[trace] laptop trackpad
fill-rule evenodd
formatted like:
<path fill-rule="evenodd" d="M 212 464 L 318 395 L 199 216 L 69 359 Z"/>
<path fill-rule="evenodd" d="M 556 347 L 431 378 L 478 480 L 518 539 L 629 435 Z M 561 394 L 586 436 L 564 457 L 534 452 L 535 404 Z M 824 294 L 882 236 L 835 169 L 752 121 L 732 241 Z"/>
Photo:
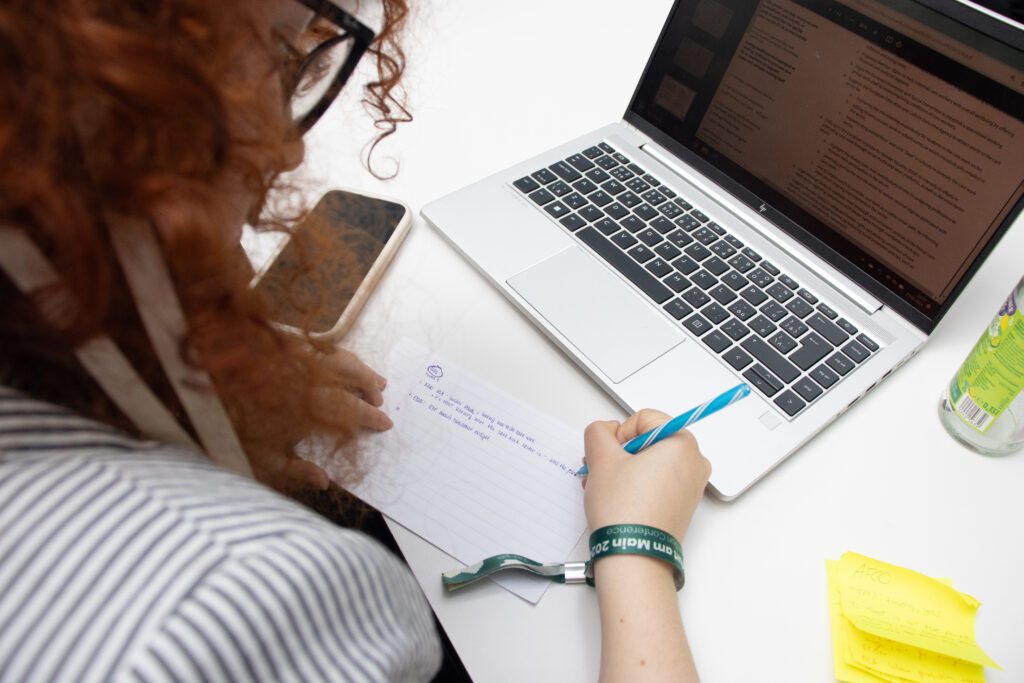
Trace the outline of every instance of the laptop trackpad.
<path fill-rule="evenodd" d="M 685 336 L 664 317 L 645 302 L 621 280 L 603 267 L 591 256 L 578 247 L 571 247 L 507 280 L 508 284 L 534 308 L 542 317 L 606 375 L 616 384 L 683 341 Z"/>

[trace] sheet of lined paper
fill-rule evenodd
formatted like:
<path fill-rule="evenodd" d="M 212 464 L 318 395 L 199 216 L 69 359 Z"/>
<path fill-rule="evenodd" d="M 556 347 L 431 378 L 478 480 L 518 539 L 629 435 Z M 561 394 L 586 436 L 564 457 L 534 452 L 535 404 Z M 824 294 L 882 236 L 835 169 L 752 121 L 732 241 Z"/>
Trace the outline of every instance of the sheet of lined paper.
<path fill-rule="evenodd" d="M 499 553 L 517 553 L 538 561 L 566 561 L 569 554 L 586 528 L 580 482 L 574 475 L 582 456 L 582 435 L 484 382 L 412 341 L 404 338 L 390 353 L 385 374 L 388 378 L 384 409 L 396 423 L 390 431 L 364 438 L 364 453 L 372 469 L 362 483 L 352 489 L 356 495 L 465 565 Z M 531 602 L 537 602 L 550 582 L 517 572 L 498 578 L 498 583 Z"/>

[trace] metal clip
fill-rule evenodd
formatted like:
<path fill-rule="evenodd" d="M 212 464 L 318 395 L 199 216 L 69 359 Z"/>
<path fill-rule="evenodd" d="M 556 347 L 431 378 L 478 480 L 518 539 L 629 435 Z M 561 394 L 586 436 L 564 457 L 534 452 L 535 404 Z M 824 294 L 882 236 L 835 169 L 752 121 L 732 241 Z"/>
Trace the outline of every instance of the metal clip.
<path fill-rule="evenodd" d="M 586 574 L 587 562 L 568 562 L 563 565 L 565 582 L 567 584 L 571 584 L 586 583 Z"/>

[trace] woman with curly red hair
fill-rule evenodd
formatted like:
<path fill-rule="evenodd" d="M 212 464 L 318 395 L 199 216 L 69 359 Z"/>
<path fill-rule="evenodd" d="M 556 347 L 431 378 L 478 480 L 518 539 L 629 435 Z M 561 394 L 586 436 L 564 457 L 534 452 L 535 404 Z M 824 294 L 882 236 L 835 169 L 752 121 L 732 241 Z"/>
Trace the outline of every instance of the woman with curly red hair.
<path fill-rule="evenodd" d="M 373 61 L 377 77 L 363 87 L 363 100 L 385 138 L 409 115 L 395 93 L 405 63 L 397 38 L 408 14 L 404 0 L 353 3 L 331 0 L 9 0 L 0 7 L 0 492 L 0 676 L 6 680 L 206 679 L 423 680 L 435 673 L 441 657 L 428 606 L 407 569 L 381 546 L 358 532 L 339 528 L 263 485 L 288 493 L 325 489 L 330 483 L 322 470 L 295 455 L 295 446 L 312 433 L 332 444 L 349 482 L 363 470 L 353 444 L 360 429 L 387 430 L 391 419 L 379 409 L 386 380 L 349 353 L 277 328 L 249 282 L 251 273 L 238 247 L 242 227 L 285 229 L 297 218 L 276 210 L 274 199 L 290 197 L 281 175 L 302 161 L 302 135 L 322 115 L 361 58 Z M 687 433 L 671 437 L 638 458 L 626 459 L 619 444 L 665 419 L 645 411 L 622 423 L 594 423 L 584 441 L 592 475 L 585 498 L 590 525 L 653 524 L 681 538 L 708 478 L 708 465 Z M 619 556 L 596 563 L 595 575 L 602 615 L 602 675 L 695 676 L 678 611 L 671 568 L 651 558 Z M 357 18 L 367 9 L 379 10 L 379 33 Z"/>

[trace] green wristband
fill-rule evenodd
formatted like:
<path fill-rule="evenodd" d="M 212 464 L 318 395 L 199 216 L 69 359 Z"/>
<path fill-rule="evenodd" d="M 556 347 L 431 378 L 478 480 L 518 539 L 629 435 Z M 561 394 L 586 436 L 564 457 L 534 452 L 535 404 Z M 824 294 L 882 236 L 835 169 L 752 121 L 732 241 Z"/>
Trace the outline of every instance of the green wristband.
<path fill-rule="evenodd" d="M 681 547 L 677 539 L 666 532 L 651 526 L 633 524 L 621 524 L 599 528 L 590 535 L 589 542 L 592 566 L 600 557 L 618 554 L 639 554 L 662 560 L 673 566 L 676 590 L 680 590 L 684 584 L 683 559 Z"/>

